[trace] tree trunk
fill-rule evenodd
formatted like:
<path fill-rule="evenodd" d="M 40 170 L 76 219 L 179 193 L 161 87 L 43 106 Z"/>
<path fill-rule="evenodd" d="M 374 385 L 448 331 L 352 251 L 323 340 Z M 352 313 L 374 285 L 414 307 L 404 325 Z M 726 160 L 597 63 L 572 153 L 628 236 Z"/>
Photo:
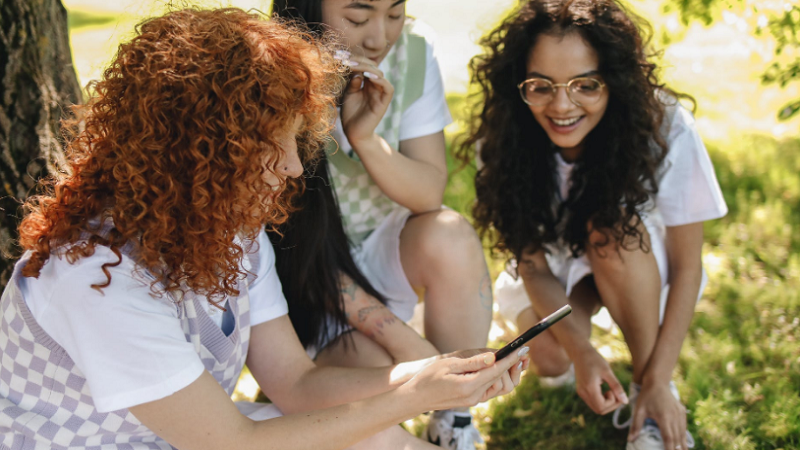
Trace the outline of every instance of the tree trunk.
<path fill-rule="evenodd" d="M 5 286 L 15 259 L 19 256 L 19 248 L 14 244 L 18 236 L 16 229 L 21 217 L 21 202 L 32 193 L 38 179 L 54 171 L 57 162 L 64 158 L 59 121 L 68 111 L 69 106 L 81 101 L 81 92 L 73 66 L 69 42 L 66 10 L 59 0 L 0 0 L 0 253 L 0 290 Z"/>

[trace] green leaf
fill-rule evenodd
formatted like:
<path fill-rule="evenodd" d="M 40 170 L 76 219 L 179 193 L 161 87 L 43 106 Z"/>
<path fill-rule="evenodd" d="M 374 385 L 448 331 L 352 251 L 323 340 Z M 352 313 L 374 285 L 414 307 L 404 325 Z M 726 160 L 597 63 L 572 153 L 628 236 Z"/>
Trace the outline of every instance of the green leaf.
<path fill-rule="evenodd" d="M 778 114 L 778 119 L 782 121 L 788 120 L 796 114 L 800 109 L 800 100 L 796 100 L 782 108 Z"/>

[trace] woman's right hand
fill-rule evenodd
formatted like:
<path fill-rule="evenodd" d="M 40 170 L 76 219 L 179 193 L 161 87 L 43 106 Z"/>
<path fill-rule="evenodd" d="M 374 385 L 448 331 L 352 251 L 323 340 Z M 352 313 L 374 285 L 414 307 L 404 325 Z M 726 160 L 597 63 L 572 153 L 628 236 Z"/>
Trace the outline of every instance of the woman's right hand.
<path fill-rule="evenodd" d="M 573 358 L 575 372 L 576 392 L 595 413 L 603 415 L 613 411 L 623 404 L 628 404 L 628 399 L 622 386 L 616 377 L 607 361 L 592 347 L 589 347 Z M 603 383 L 608 385 L 610 389 L 603 393 Z"/>
<path fill-rule="evenodd" d="M 470 406 L 510 392 L 519 384 L 521 372 L 526 368 L 529 360 L 527 355 L 521 356 L 514 354 L 495 362 L 494 354 L 489 351 L 465 358 L 457 356 L 435 358 L 399 389 L 406 390 L 421 402 L 421 410 L 439 410 Z"/>
<path fill-rule="evenodd" d="M 383 72 L 378 68 L 374 61 L 364 57 L 350 55 L 345 63 L 350 66 L 352 74 L 345 90 L 341 113 L 343 131 L 353 148 L 357 153 L 362 142 L 374 137 L 376 128 L 384 116 L 392 100 L 394 93 L 394 88 L 384 76 Z"/>

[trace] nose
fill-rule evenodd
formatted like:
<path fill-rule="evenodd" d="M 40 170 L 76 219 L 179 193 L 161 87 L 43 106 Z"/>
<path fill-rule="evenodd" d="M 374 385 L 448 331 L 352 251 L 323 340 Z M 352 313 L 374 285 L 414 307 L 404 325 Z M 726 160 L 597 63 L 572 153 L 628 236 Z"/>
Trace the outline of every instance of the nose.
<path fill-rule="evenodd" d="M 375 19 L 370 21 L 370 25 L 366 35 L 363 41 L 363 45 L 366 50 L 375 51 L 383 51 L 387 46 L 389 41 L 387 38 L 387 29 L 384 19 Z"/>
<path fill-rule="evenodd" d="M 277 167 L 279 173 L 286 177 L 296 178 L 302 175 L 303 171 L 302 163 L 298 154 L 296 141 L 292 139 L 291 145 L 287 145 L 284 149 L 284 154 Z"/>
<path fill-rule="evenodd" d="M 553 99 L 550 104 L 551 109 L 558 111 L 567 111 L 571 109 L 574 105 L 568 95 L 566 86 L 560 86 L 556 88 L 555 95 Z"/>

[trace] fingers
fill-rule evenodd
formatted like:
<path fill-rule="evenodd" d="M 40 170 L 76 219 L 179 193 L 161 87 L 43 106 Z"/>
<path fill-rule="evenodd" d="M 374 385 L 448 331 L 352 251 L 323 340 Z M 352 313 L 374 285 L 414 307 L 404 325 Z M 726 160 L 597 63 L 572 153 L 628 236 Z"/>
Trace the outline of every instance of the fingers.
<path fill-rule="evenodd" d="M 609 392 L 613 393 L 616 403 L 628 404 L 629 400 L 622 385 L 620 383 L 617 378 L 611 370 L 603 371 L 602 378 L 608 385 L 610 390 Z"/>
<path fill-rule="evenodd" d="M 384 78 L 384 74 L 378 67 L 375 62 L 367 58 L 356 56 L 351 56 L 349 59 L 347 64 L 350 68 L 353 73 L 364 73 L 366 72 L 375 75 L 380 78 Z"/>
<path fill-rule="evenodd" d="M 647 413 L 646 409 L 643 405 L 637 404 L 634 409 L 634 413 L 632 418 L 632 422 L 630 427 L 628 437 L 628 441 L 631 442 L 637 438 L 640 431 L 643 426 Z"/>

